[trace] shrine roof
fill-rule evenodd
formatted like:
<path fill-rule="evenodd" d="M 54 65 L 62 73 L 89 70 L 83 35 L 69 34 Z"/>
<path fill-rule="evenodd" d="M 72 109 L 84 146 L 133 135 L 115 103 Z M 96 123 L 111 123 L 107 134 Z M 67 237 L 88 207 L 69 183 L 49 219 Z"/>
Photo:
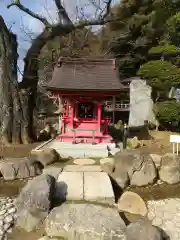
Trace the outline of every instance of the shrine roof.
<path fill-rule="evenodd" d="M 71 91 L 76 90 L 87 91 L 85 90 L 94 91 L 117 91 L 123 89 L 124 85 L 120 83 L 120 80 L 118 75 L 118 71 L 116 69 L 115 59 L 108 59 L 72 58 L 60 58 L 57 65 L 54 70 L 52 78 L 45 88 L 57 90 Z"/>

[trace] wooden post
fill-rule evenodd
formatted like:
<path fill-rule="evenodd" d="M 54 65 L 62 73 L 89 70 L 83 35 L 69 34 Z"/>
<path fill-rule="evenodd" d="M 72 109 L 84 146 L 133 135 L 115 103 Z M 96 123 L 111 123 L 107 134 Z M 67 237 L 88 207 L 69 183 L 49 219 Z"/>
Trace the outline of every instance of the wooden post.
<path fill-rule="evenodd" d="M 97 114 L 98 126 L 98 130 L 100 133 L 101 129 L 101 104 L 99 103 L 97 103 Z"/>

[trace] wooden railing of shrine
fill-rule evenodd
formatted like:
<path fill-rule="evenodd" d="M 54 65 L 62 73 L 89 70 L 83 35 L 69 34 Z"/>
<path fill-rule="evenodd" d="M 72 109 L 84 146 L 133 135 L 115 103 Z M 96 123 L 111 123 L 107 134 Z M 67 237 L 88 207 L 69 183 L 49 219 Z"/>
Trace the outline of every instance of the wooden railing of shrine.
<path fill-rule="evenodd" d="M 105 111 L 129 111 L 130 106 L 129 102 L 120 101 L 116 101 L 113 105 L 113 101 L 107 101 L 104 103 L 104 107 Z"/>

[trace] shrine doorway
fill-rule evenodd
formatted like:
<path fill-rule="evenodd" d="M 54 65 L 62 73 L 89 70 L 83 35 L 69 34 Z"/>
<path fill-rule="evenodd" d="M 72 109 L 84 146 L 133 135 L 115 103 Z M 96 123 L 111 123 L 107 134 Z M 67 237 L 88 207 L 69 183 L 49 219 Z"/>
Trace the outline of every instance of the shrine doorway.
<path fill-rule="evenodd" d="M 82 119 L 96 119 L 97 115 L 97 108 L 96 104 L 95 104 L 92 102 L 79 102 L 78 105 L 78 117 Z"/>

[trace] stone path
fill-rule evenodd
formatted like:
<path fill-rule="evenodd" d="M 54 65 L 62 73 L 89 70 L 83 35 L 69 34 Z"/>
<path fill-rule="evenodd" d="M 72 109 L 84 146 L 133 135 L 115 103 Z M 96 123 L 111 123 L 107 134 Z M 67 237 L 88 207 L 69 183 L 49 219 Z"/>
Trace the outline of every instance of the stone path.
<path fill-rule="evenodd" d="M 55 195 L 57 199 L 64 200 L 83 200 L 94 201 L 103 203 L 107 203 L 114 204 L 114 194 L 112 186 L 109 177 L 106 173 L 102 172 L 96 172 L 86 171 L 82 172 L 78 171 L 74 172 L 64 172 L 64 171 L 58 176 L 57 180 L 56 189 L 56 193 Z"/>
<path fill-rule="evenodd" d="M 91 159 L 86 158 L 88 159 L 83 158 L 85 159 L 76 159 L 72 162 L 74 162 L 74 164 L 81 165 L 91 165 L 95 164 L 95 160 Z"/>
<path fill-rule="evenodd" d="M 63 171 L 68 172 L 101 172 L 102 170 L 100 165 L 84 165 L 86 166 L 80 165 L 66 165 L 63 169 Z"/>
<path fill-rule="evenodd" d="M 148 218 L 152 220 L 153 225 L 160 227 L 168 234 L 171 240 L 179 240 L 180 238 L 180 199 L 174 198 L 176 199 L 168 199 L 156 201 L 148 201 L 148 210 L 149 208 Z"/>
<path fill-rule="evenodd" d="M 13 224 L 15 220 L 15 217 L 16 209 L 14 205 L 14 200 L 7 197 L 1 197 L 0 200 L 0 240 L 6 240 L 7 238 L 7 233 L 10 233 L 12 229 Z"/>
<path fill-rule="evenodd" d="M 63 158 L 73 157 L 74 158 L 89 158 L 98 157 L 103 158 L 108 157 L 109 153 L 110 153 L 113 155 L 121 149 L 122 149 L 122 144 L 120 144 L 120 149 L 116 147 L 114 143 L 103 143 L 94 145 L 86 143 L 75 144 L 64 142 L 60 142 L 59 140 L 55 140 L 55 139 L 42 144 L 34 149 L 32 150 L 34 151 L 38 151 L 47 148 L 52 148 L 56 150 L 60 155 Z"/>

